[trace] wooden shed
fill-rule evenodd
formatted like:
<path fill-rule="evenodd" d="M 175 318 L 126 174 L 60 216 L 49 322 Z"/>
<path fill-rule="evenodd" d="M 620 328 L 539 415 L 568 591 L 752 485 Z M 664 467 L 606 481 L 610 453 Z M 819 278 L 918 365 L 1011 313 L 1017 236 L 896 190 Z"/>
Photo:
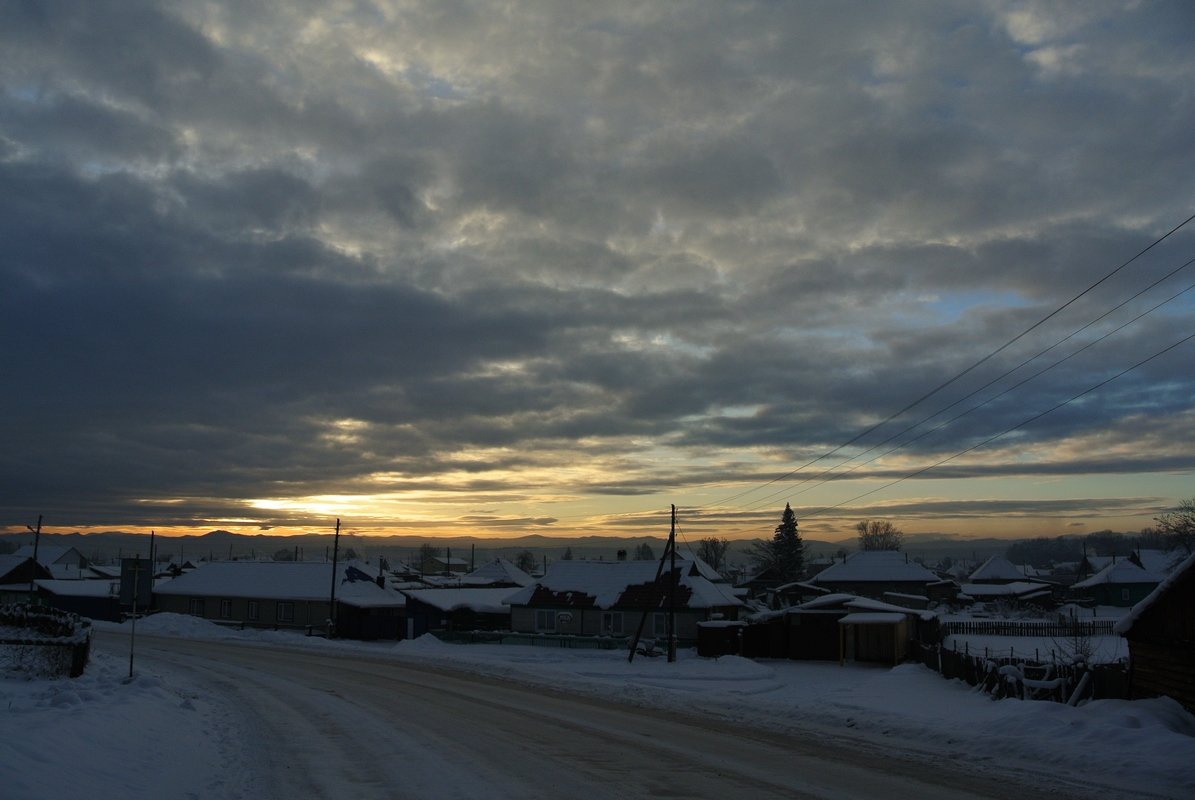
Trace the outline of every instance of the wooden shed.
<path fill-rule="evenodd" d="M 1163 695 L 1171 697 L 1195 714 L 1195 554 L 1188 558 L 1146 598 L 1136 605 L 1126 617 L 1117 624 L 1115 630 L 1127 639 L 1130 656 L 1130 697 L 1135 699 Z"/>

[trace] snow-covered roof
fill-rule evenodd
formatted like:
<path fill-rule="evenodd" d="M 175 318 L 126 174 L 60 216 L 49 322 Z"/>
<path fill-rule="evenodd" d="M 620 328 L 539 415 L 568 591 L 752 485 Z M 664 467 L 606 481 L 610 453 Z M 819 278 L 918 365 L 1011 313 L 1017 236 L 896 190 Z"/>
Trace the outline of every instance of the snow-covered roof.
<path fill-rule="evenodd" d="M 498 588 L 482 588 L 413 589 L 402 592 L 406 597 L 424 603 L 444 612 L 449 612 L 461 609 L 468 609 L 479 613 L 500 614 L 508 614 L 511 608 L 503 602 L 510 596 L 521 589 L 508 587 Z"/>
<path fill-rule="evenodd" d="M 58 545 L 39 544 L 37 548 L 37 561 L 45 567 L 64 559 L 74 560 L 76 564 L 83 557 L 74 547 Z M 32 558 L 34 554 L 34 544 L 26 544 L 19 547 L 13 554 L 25 558 Z"/>
<path fill-rule="evenodd" d="M 1160 597 L 1167 592 L 1176 581 L 1189 570 L 1195 569 L 1195 553 L 1193 553 L 1176 566 L 1170 574 L 1156 586 L 1154 590 L 1142 600 L 1133 606 L 1127 615 L 1117 622 L 1113 629 L 1116 634 L 1124 635 L 1130 630 L 1138 618 Z"/>
<path fill-rule="evenodd" d="M 265 599 L 325 601 L 329 599 L 332 585 L 332 564 L 327 562 L 226 561 L 210 563 L 201 569 L 185 573 L 154 589 L 157 594 L 188 596 L 211 596 Z M 336 599 L 344 604 L 360 607 L 402 606 L 404 602 L 402 597 L 378 586 L 371 576 L 352 562 L 337 565 L 340 576 L 336 589 Z"/>
<path fill-rule="evenodd" d="M 907 559 L 906 554 L 896 551 L 860 551 L 848 556 L 844 562 L 836 563 L 813 576 L 810 580 L 815 583 L 846 582 L 909 582 L 930 583 L 939 581 L 938 576 L 918 563 Z"/>
<path fill-rule="evenodd" d="M 961 585 L 961 592 L 974 598 L 989 597 L 1018 597 L 1038 593 L 1051 594 L 1051 585 L 1036 582 L 1024 581 L 1017 581 L 1004 584 L 974 584 L 970 583 Z"/>
<path fill-rule="evenodd" d="M 98 580 L 40 579 L 34 582 L 37 587 L 58 596 L 83 597 L 106 597 L 118 594 L 119 580 Z"/>
<path fill-rule="evenodd" d="M 0 556 L 0 576 L 3 576 L 23 565 L 29 559 L 15 554 L 4 554 Z"/>
<path fill-rule="evenodd" d="M 913 609 L 869 598 L 860 597 L 849 593 L 835 593 L 808 601 L 795 607 L 796 610 L 822 610 L 845 609 L 853 611 L 867 611 L 901 613 L 907 615 L 914 615 L 924 620 L 932 619 L 935 615 L 933 612 L 921 609 Z"/>
<path fill-rule="evenodd" d="M 840 625 L 859 624 L 898 624 L 907 618 L 904 614 L 889 612 L 860 612 L 848 614 L 837 621 Z"/>
<path fill-rule="evenodd" d="M 547 573 L 533 584 L 518 591 L 506 601 L 512 605 L 526 605 L 537 595 L 551 594 L 559 602 L 587 607 L 610 608 L 622 601 L 630 605 L 630 599 L 624 597 L 628 590 L 655 582 L 658 561 L 611 561 L 561 560 L 552 564 Z M 744 605 L 729 585 L 714 582 L 700 574 L 702 568 L 678 552 L 677 569 L 679 573 L 678 586 L 687 590 L 688 598 L 685 605 L 689 608 L 736 607 Z M 668 573 L 666 569 L 659 580 L 666 586 Z"/>
<path fill-rule="evenodd" d="M 1154 549 L 1142 549 L 1132 555 L 1139 561 L 1140 566 L 1156 574 L 1167 575 L 1185 560 L 1186 554 L 1178 550 L 1167 551 Z"/>
<path fill-rule="evenodd" d="M 1123 559 L 1107 565 L 1094 575 L 1082 581 L 1073 584 L 1072 588 L 1090 588 L 1098 585 L 1109 584 L 1128 584 L 1159 583 L 1163 580 L 1163 576 L 1144 569 L 1128 559 Z"/>
<path fill-rule="evenodd" d="M 519 586 L 527 586 L 534 582 L 534 578 L 507 559 L 500 556 L 479 567 L 464 578 L 468 581 L 489 582 L 504 582 L 513 583 Z"/>
<path fill-rule="evenodd" d="M 1015 581 L 1025 578 L 1024 574 L 1013 564 L 1003 556 L 995 555 L 986 561 L 969 576 L 969 580 L 973 582 L 978 581 L 1000 580 Z"/>

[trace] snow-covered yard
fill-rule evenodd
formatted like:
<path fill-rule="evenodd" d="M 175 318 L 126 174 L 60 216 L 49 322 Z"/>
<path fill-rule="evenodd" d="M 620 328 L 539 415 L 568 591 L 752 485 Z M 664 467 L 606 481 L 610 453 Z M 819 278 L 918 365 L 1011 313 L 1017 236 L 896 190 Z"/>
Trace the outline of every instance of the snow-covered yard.
<path fill-rule="evenodd" d="M 1109 787 L 1104 796 L 1195 797 L 1195 718 L 1169 699 L 1138 701 L 1092 701 L 1074 709 L 1057 703 L 991 699 L 958 681 L 948 681 L 917 664 L 888 669 L 817 662 L 755 661 L 734 657 L 706 660 L 684 651 L 677 663 L 641 657 L 628 664 L 625 652 L 491 645 L 448 645 L 429 637 L 396 643 L 331 642 L 289 633 L 229 630 L 191 617 L 161 614 L 139 622 L 138 633 L 278 644 L 327 654 L 362 655 L 450 667 L 667 710 L 707 715 L 765 728 L 856 737 L 869 746 L 912 748 L 935 758 L 969 761 L 989 772 L 1003 764 L 1042 769 Z M 139 663 L 134 680 L 127 682 L 128 659 L 100 651 L 82 679 L 50 681 L 9 678 L 0 681 L 0 782 L 7 800 L 94 797 L 237 797 L 230 787 L 251 785 L 253 769 L 239 757 L 238 740 L 243 734 L 237 712 L 212 691 L 170 671 Z M 99 635 L 126 627 L 100 624 Z M 156 785 L 147 782 L 150 775 L 164 775 Z"/>

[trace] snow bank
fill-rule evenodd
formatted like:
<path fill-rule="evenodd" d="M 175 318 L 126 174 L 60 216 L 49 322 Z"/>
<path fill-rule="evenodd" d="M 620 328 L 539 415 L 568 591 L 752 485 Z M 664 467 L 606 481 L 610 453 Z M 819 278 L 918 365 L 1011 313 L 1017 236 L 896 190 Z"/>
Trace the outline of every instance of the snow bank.
<path fill-rule="evenodd" d="M 209 693 L 141 670 L 129 681 L 127 660 L 95 652 L 84 676 L 76 679 L 0 679 L 0 780 L 6 800 L 76 800 L 83 797 L 172 798 L 223 797 L 229 784 L 244 785 L 252 774 L 240 758 L 240 723 L 234 713 Z"/>

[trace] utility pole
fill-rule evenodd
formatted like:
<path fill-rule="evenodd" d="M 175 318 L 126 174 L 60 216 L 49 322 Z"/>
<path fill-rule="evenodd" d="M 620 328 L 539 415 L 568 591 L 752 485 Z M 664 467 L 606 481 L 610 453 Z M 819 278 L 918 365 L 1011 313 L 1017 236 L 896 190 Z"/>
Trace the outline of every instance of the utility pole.
<path fill-rule="evenodd" d="M 675 505 L 671 505 L 672 522 L 670 535 L 664 551 L 661 556 L 652 585 L 658 585 L 666 562 L 671 556 L 672 562 L 673 581 L 670 593 L 670 602 L 674 603 L 675 589 Z M 646 622 L 647 617 L 651 610 L 645 607 L 629 647 L 628 662 L 632 662 Z M 675 661 L 674 650 L 671 645 L 673 637 L 672 619 L 669 620 L 668 635 L 670 641 L 669 656 L 669 661 Z"/>
<path fill-rule="evenodd" d="M 130 638 L 129 669 L 129 679 L 133 679 L 134 650 L 137 614 L 137 599 L 139 588 L 139 575 L 141 568 L 138 555 L 134 556 L 133 575 L 132 620 Z M 151 576 L 152 574 L 152 563 L 151 565 Z"/>
<path fill-rule="evenodd" d="M 39 565 L 38 558 L 38 550 L 43 517 L 39 514 L 36 528 L 27 524 L 26 528 L 35 534 L 33 558 L 34 565 L 30 572 L 30 578 L 28 598 L 28 604 L 32 605 L 35 593 L 35 581 Z"/>
<path fill-rule="evenodd" d="M 338 544 L 340 529 L 340 519 L 338 518 L 336 522 L 333 551 L 332 568 L 332 577 L 330 599 L 330 611 L 328 637 L 333 639 L 335 635 L 336 619 L 336 596 L 337 574 Z"/>
<path fill-rule="evenodd" d="M 676 527 L 676 506 L 671 504 L 671 523 L 668 547 L 671 555 L 670 574 L 668 632 L 668 663 L 676 662 L 677 639 L 676 630 L 676 598 L 678 582 L 676 563 L 675 531 Z"/>

